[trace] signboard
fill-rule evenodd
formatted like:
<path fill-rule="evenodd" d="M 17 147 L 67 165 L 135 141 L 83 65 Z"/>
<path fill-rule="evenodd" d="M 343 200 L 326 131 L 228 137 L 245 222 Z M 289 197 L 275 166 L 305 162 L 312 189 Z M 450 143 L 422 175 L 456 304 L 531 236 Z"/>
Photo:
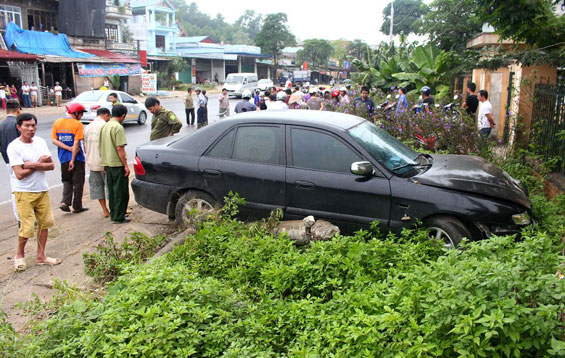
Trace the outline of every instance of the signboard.
<path fill-rule="evenodd" d="M 139 50 L 139 59 L 141 63 L 142 67 L 147 67 L 147 51 L 145 50 Z"/>
<path fill-rule="evenodd" d="M 79 76 L 84 77 L 104 77 L 117 75 L 122 76 L 138 75 L 141 74 L 141 64 L 78 64 L 78 72 Z"/>
<path fill-rule="evenodd" d="M 304 62 L 303 65 L 303 70 L 308 70 L 308 62 Z"/>
<path fill-rule="evenodd" d="M 141 80 L 142 84 L 141 87 L 141 91 L 144 93 L 153 93 L 157 92 L 157 74 L 153 73 L 149 73 L 151 74 L 142 74 L 141 76 Z"/>
<path fill-rule="evenodd" d="M 347 60 L 344 60 L 343 63 L 343 68 L 346 69 L 351 69 L 351 62 Z"/>

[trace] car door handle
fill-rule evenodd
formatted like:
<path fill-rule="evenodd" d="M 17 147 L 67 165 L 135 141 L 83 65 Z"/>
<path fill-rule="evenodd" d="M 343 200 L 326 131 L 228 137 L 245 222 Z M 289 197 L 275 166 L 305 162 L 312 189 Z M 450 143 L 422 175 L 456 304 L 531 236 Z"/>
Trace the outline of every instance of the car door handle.
<path fill-rule="evenodd" d="M 313 183 L 304 181 L 295 181 L 295 183 L 294 184 L 296 189 L 303 190 L 314 190 L 315 186 Z"/>
<path fill-rule="evenodd" d="M 206 169 L 208 170 L 204 170 L 204 175 L 208 177 L 217 178 L 221 177 L 222 173 L 221 171 L 216 170 L 212 170 Z"/>

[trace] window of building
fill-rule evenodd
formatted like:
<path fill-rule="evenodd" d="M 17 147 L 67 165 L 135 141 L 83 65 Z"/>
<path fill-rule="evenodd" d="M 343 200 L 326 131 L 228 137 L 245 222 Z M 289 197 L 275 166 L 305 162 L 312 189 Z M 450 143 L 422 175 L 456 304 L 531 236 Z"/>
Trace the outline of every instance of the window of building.
<path fill-rule="evenodd" d="M 113 24 L 106 24 L 105 27 L 105 31 L 107 41 L 118 42 L 118 26 Z"/>
<path fill-rule="evenodd" d="M 5 30 L 6 26 L 9 22 L 15 22 L 18 26 L 22 27 L 21 14 L 21 10 L 19 7 L 3 5 L 0 5 L 0 30 Z"/>
<path fill-rule="evenodd" d="M 29 30 L 43 31 L 47 30 L 50 31 L 57 27 L 56 20 L 56 16 L 55 12 L 51 12 L 38 10 L 34 10 L 28 9 L 27 12 L 28 24 Z"/>
<path fill-rule="evenodd" d="M 155 43 L 157 48 L 165 49 L 166 47 L 166 45 L 165 36 L 161 35 L 156 35 L 155 38 Z"/>

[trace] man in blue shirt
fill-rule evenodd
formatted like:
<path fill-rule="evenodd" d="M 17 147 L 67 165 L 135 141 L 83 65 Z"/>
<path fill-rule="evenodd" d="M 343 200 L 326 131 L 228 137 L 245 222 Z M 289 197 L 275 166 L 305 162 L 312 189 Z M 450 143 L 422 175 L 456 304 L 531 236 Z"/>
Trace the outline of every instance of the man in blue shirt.
<path fill-rule="evenodd" d="M 406 91 L 405 88 L 401 87 L 399 87 L 399 96 L 396 111 L 396 113 L 401 113 L 406 111 L 408 107 L 408 102 L 405 95 Z"/>
<path fill-rule="evenodd" d="M 356 106 L 359 105 L 359 106 L 364 105 L 367 111 L 368 115 L 371 120 L 374 120 L 375 112 L 375 107 L 374 103 L 369 97 L 369 88 L 365 86 L 363 86 L 361 90 L 361 97 L 356 98 L 355 100 Z"/>
<path fill-rule="evenodd" d="M 72 203 L 73 213 L 79 213 L 88 210 L 82 203 L 83 189 L 85 178 L 85 157 L 81 142 L 84 138 L 83 130 L 83 126 L 80 120 L 86 110 L 84 106 L 78 103 L 69 103 L 67 107 L 68 116 L 59 119 L 54 122 L 52 129 L 52 141 L 54 145 L 58 147 L 58 156 L 61 163 L 61 177 L 63 185 L 63 196 L 59 207 L 62 211 L 69 212 Z"/>

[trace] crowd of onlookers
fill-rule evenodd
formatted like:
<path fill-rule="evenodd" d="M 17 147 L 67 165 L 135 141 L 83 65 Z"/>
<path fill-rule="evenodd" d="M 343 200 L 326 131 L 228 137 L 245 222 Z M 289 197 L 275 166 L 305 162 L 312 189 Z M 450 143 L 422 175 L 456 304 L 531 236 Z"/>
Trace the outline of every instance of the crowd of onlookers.
<path fill-rule="evenodd" d="M 40 94 L 40 90 L 36 83 L 32 81 L 31 85 L 25 80 L 19 89 L 13 84 L 10 85 L 5 82 L 0 84 L 0 100 L 2 104 L 2 109 L 6 110 L 6 105 L 8 100 L 13 99 L 20 101 L 20 108 L 34 108 L 40 106 L 38 98 Z M 63 89 L 57 81 L 54 86 L 50 90 L 50 95 L 51 95 L 55 105 L 60 106 L 61 104 Z"/>

